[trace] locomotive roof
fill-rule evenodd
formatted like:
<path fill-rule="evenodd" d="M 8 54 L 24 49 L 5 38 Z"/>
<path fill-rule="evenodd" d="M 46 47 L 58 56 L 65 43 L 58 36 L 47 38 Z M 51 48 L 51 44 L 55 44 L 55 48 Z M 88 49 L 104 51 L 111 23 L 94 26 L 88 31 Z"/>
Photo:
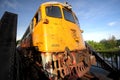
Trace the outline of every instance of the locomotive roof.
<path fill-rule="evenodd" d="M 48 2 L 42 3 L 42 5 L 47 5 L 52 4 L 50 5 L 54 4 L 52 5 L 56 4 L 59 4 L 63 6 L 68 7 L 70 9 L 73 7 L 67 3 L 69 2 L 67 2 L 63 3 L 55 1 L 52 1 Z"/>
<path fill-rule="evenodd" d="M 63 3 L 55 1 L 51 1 L 43 3 L 43 5 L 50 4 L 59 4 L 63 5 Z"/>

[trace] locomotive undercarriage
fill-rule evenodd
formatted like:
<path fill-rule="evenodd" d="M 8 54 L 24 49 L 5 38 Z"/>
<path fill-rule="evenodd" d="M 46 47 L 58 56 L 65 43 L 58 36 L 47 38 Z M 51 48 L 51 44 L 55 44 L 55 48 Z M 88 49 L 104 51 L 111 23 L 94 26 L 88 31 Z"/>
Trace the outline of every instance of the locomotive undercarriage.
<path fill-rule="evenodd" d="M 22 68 L 21 68 L 23 72 L 23 74 L 22 74 L 25 78 L 25 80 L 50 80 L 48 79 L 53 80 L 68 80 L 70 79 L 75 80 L 81 77 L 87 72 L 88 72 L 91 65 L 91 63 L 92 61 L 95 62 L 92 60 L 91 62 L 91 56 L 86 50 L 80 51 L 70 51 L 67 47 L 64 52 L 48 53 L 43 53 L 38 51 L 34 48 L 29 48 L 27 49 L 20 49 L 23 51 L 19 51 L 19 54 L 21 58 L 22 64 Z"/>

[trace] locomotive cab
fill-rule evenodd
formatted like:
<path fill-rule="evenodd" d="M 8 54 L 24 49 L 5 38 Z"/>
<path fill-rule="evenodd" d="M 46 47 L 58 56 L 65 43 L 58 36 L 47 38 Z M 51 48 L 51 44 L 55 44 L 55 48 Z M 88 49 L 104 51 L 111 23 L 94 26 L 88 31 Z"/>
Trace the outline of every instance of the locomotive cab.
<path fill-rule="evenodd" d="M 85 49 L 84 43 L 81 32 L 82 31 L 79 26 L 77 18 L 73 12 L 72 11 L 71 6 L 67 5 L 69 4 L 65 4 L 54 2 L 50 2 L 42 4 L 40 9 L 42 13 L 41 15 L 41 19 L 39 23 L 38 21 L 38 24 L 34 26 L 35 28 L 34 27 L 33 38 L 33 44 L 34 46 L 38 46 L 39 51 L 46 52 L 63 52 L 65 48 L 65 47 L 69 47 L 69 48 L 71 51 L 76 50 L 80 50 Z M 38 19 L 37 17 L 36 19 Z M 33 21 L 35 22 L 37 21 Z M 35 24 L 37 23 L 33 23 Z"/>

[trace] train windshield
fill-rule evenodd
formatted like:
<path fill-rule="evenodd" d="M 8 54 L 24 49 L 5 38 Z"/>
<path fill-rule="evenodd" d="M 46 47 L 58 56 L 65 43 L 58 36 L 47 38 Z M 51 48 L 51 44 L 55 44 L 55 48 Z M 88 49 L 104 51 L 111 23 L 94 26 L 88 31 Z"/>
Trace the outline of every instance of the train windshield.
<path fill-rule="evenodd" d="M 72 11 L 65 9 L 63 9 L 64 17 L 66 20 L 76 23 L 76 22 L 72 13 Z"/>
<path fill-rule="evenodd" d="M 76 24 L 80 25 L 79 22 L 79 21 L 75 14 L 74 15 L 76 23 Z"/>
<path fill-rule="evenodd" d="M 47 16 L 59 18 L 63 17 L 62 16 L 60 9 L 58 6 L 47 6 L 46 8 L 46 12 Z"/>

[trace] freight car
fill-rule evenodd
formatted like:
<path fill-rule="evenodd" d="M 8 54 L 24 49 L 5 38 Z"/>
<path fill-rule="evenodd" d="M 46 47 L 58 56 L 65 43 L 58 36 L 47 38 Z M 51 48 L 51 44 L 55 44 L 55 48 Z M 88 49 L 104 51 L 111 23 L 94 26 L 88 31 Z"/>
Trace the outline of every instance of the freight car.
<path fill-rule="evenodd" d="M 46 74 L 47 74 L 48 79 L 54 80 L 63 79 L 68 79 L 68 80 L 74 77 L 75 79 L 82 77 L 85 73 L 89 71 L 91 65 L 94 61 L 95 58 L 89 52 L 86 47 L 82 36 L 82 32 L 83 32 L 80 28 L 79 22 L 75 14 L 72 10 L 72 6 L 67 3 L 53 2 L 46 2 L 42 4 L 41 4 L 31 21 L 30 24 L 27 29 L 20 42 L 19 49 L 21 57 L 23 61 L 21 62 L 25 63 L 24 65 L 28 66 L 28 67 L 34 64 L 35 66 L 36 64 L 37 68 L 40 68 L 40 71 Z M 41 76 L 41 73 L 35 71 L 38 71 L 36 70 L 32 72 L 32 73 L 37 75 L 37 77 L 34 76 L 31 78 L 40 78 L 39 75 Z M 29 74 L 31 74 L 29 71 L 32 69 L 27 67 Z"/>

